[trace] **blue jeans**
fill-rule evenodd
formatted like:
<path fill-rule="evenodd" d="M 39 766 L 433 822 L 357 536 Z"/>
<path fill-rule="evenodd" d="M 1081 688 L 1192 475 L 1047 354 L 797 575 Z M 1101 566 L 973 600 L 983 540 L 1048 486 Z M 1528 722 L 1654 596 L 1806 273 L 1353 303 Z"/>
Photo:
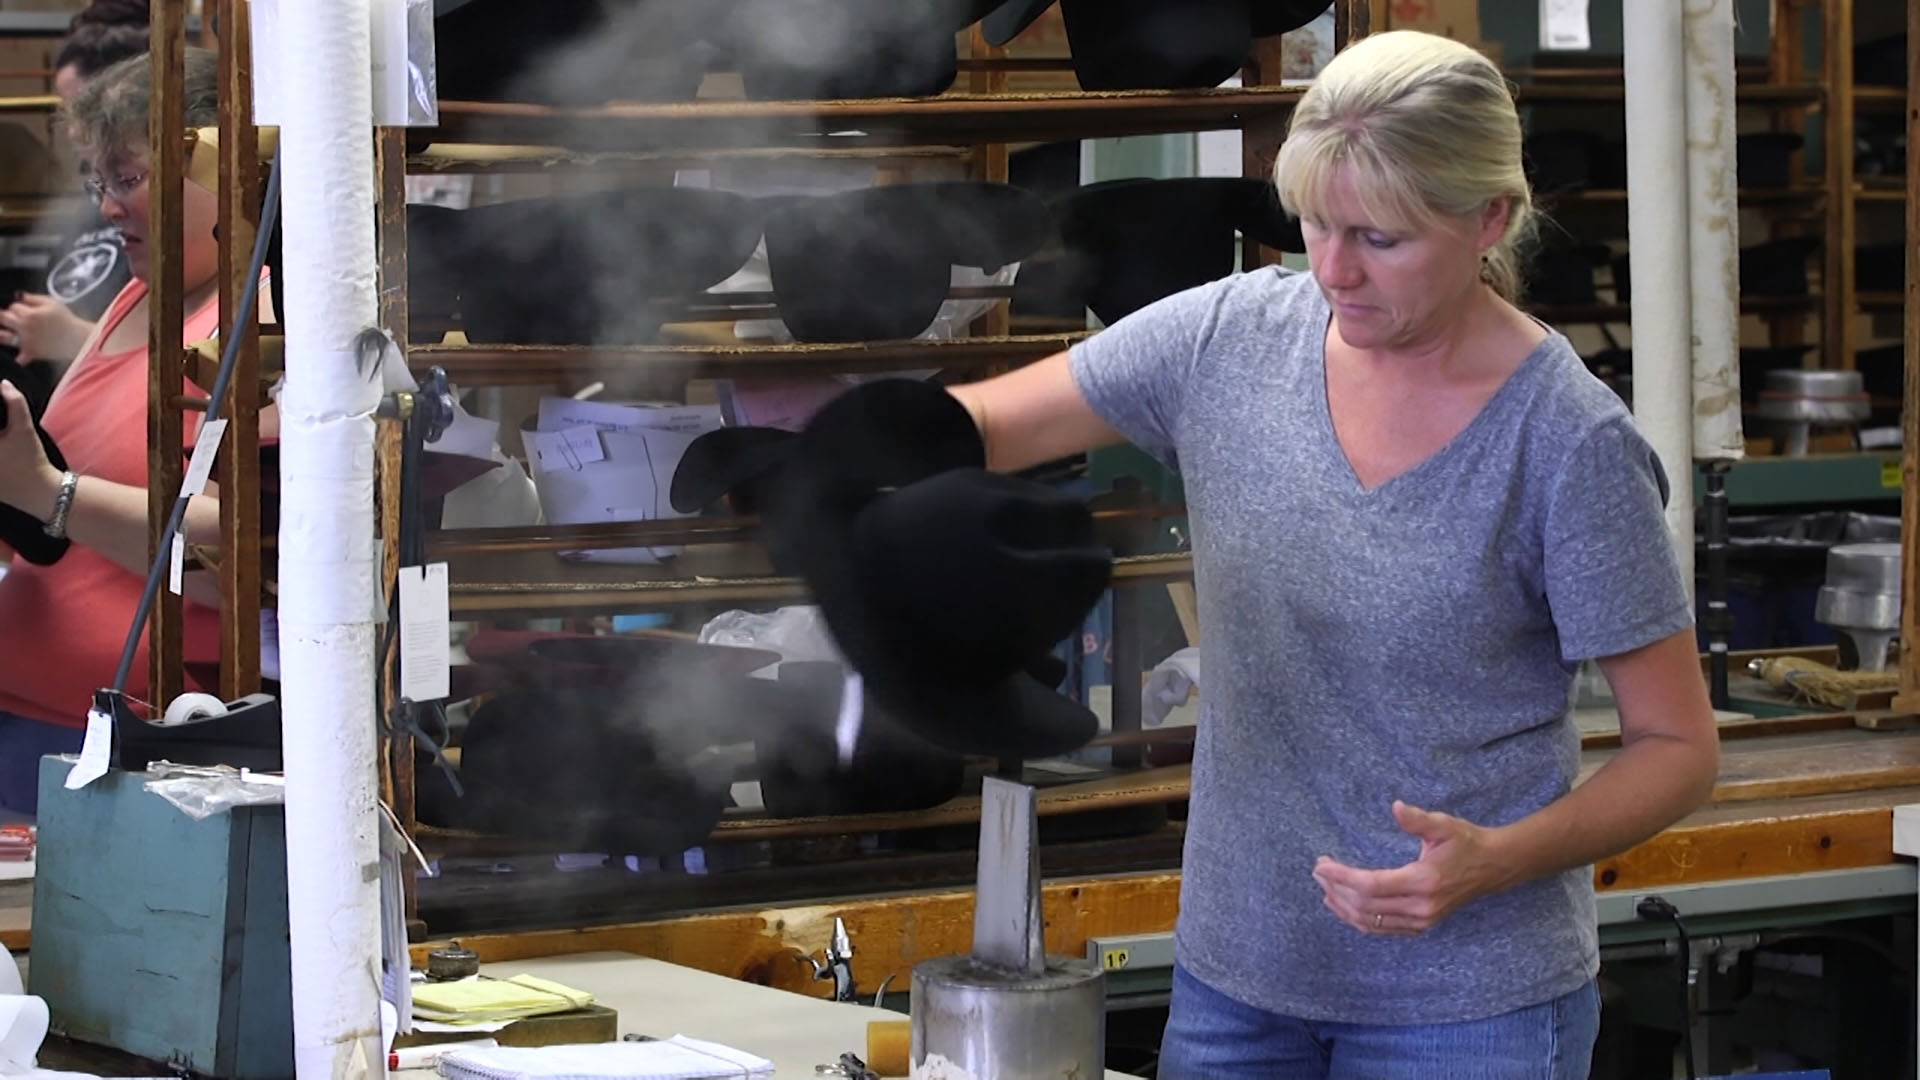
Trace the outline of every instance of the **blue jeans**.
<path fill-rule="evenodd" d="M 1176 965 L 1169 1020 L 1161 1043 L 1158 1080 L 1512 1080 L 1587 1080 L 1599 1026 L 1599 995 L 1595 982 L 1554 1001 L 1483 1020 L 1426 1025 L 1392 1026 L 1304 1021 L 1255 1008 L 1216 991 Z"/>
<path fill-rule="evenodd" d="M 37 813 L 38 786 L 41 758 L 46 755 L 78 753 L 84 739 L 84 729 L 51 724 L 0 711 L 0 810 L 31 817 Z"/>

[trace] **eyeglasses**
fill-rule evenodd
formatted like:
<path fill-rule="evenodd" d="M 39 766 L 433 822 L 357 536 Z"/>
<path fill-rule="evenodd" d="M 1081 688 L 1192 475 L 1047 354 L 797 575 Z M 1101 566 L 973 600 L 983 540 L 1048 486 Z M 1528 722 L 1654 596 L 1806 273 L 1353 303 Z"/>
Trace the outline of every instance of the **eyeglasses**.
<path fill-rule="evenodd" d="M 140 189 L 148 179 L 148 173 L 141 172 L 134 174 L 124 174 L 104 181 L 99 176 L 91 176 L 84 179 L 84 184 L 94 203 L 98 206 L 109 194 L 118 201 L 124 202 Z"/>

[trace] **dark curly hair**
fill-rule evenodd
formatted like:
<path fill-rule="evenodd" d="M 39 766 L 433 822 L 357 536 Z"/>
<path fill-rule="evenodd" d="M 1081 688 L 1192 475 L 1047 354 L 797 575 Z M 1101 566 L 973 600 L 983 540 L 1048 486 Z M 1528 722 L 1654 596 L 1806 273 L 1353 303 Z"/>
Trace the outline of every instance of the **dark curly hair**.
<path fill-rule="evenodd" d="M 149 0 L 94 0 L 88 7 L 74 16 L 69 25 L 69 34 L 54 58 L 53 71 L 73 67 L 82 78 L 89 78 L 118 61 L 147 52 L 149 45 Z"/>

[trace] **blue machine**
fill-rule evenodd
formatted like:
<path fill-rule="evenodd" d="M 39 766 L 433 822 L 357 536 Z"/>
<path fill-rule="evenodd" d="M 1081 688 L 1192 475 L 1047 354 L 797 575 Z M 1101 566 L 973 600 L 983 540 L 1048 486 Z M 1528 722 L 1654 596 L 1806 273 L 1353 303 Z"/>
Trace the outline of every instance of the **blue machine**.
<path fill-rule="evenodd" d="M 242 806 L 196 821 L 161 797 L 143 790 L 147 775 L 114 769 L 79 791 L 63 787 L 71 762 L 50 756 L 41 760 L 38 846 L 28 990 L 48 1001 L 52 1030 L 79 1041 L 113 1048 L 224 1080 L 293 1076 L 291 994 L 284 814 L 282 806 Z"/>

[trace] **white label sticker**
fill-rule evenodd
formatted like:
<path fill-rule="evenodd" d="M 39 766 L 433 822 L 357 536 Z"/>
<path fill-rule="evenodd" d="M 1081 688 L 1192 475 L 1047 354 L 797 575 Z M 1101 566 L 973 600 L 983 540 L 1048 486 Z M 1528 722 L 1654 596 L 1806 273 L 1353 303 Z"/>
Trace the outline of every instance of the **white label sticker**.
<path fill-rule="evenodd" d="M 401 695 L 410 701 L 423 702 L 444 699 L 450 695 L 450 628 L 448 571 L 445 562 L 424 566 L 401 567 L 398 575 L 401 627 Z"/>
<path fill-rule="evenodd" d="M 184 534 L 176 532 L 173 537 L 171 545 L 169 580 L 169 588 L 174 595 L 182 594 L 185 551 L 185 539 Z"/>
<path fill-rule="evenodd" d="M 1540 48 L 1544 50 L 1578 51 L 1592 49 L 1588 13 L 1588 0 L 1540 0 Z"/>
<path fill-rule="evenodd" d="M 182 482 L 181 494 L 186 498 L 202 494 L 210 477 L 222 435 L 228 424 L 228 420 L 223 418 L 208 421 L 201 427 Z"/>
<path fill-rule="evenodd" d="M 108 771 L 113 733 L 113 720 L 110 714 L 96 708 L 90 710 L 82 749 L 78 760 L 65 779 L 64 786 L 67 790 L 76 790 L 90 784 Z"/>

